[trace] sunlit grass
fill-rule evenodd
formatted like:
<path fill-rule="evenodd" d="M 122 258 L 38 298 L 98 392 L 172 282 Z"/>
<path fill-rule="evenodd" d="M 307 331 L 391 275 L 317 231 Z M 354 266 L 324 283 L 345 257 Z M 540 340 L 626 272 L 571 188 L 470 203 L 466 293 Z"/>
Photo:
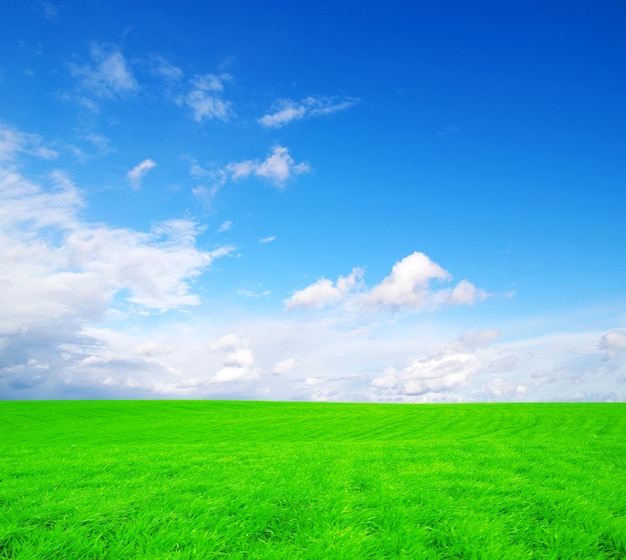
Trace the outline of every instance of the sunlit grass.
<path fill-rule="evenodd" d="M 359 559 L 364 558 L 625 559 L 626 547 L 626 404 L 386 405 L 231 402 L 8 402 L 0 403 L 0 559 L 79 559 L 288 558 Z"/>

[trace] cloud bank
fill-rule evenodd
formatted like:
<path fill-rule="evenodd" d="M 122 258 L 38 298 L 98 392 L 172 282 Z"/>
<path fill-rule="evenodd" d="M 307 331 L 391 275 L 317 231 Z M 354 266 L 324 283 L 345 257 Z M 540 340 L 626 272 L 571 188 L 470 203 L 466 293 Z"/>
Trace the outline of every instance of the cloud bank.
<path fill-rule="evenodd" d="M 88 332 L 92 325 L 117 317 L 130 317 L 179 309 L 200 304 L 200 297 L 192 291 L 192 282 L 217 259 L 232 252 L 233 246 L 222 246 L 208 252 L 196 248 L 196 239 L 201 230 L 192 219 L 173 219 L 157 223 L 147 232 L 86 222 L 80 215 L 86 203 L 82 193 L 65 174 L 59 171 L 50 172 L 44 181 L 32 182 L 17 171 L 17 161 L 7 161 L 8 155 L 29 152 L 36 157 L 47 155 L 31 149 L 33 138 L 4 130 L 2 138 L 9 138 L 15 145 L 4 147 L 5 161 L 0 166 L 0 298 L 0 338 L 2 342 L 0 372 L 37 371 L 48 371 L 52 362 L 69 365 L 73 351 L 81 363 L 92 366 L 112 361 L 108 357 L 91 358 L 87 349 L 97 341 Z M 145 350 L 138 355 L 150 354 Z"/>

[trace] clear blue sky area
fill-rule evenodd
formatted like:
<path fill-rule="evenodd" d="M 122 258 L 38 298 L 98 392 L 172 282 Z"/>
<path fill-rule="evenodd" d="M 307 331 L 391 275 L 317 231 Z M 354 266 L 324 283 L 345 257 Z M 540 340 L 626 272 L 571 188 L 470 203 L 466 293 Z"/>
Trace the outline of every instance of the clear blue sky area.
<path fill-rule="evenodd" d="M 315 2 L 212 2 L 8 1 L 0 5 L 0 398 L 224 398 L 398 402 L 626 400 L 626 5 L 622 2 Z"/>

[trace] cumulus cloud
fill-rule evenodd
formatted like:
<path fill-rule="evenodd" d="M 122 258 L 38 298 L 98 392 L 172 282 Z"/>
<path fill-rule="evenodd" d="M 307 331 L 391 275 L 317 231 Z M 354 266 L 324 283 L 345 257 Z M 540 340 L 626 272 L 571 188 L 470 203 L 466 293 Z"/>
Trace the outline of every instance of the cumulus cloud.
<path fill-rule="evenodd" d="M 433 289 L 430 285 L 432 281 L 448 281 L 452 278 L 449 273 L 423 253 L 415 252 L 393 265 L 391 274 L 370 289 L 365 289 L 364 284 L 355 280 L 363 277 L 363 269 L 356 269 L 345 279 L 340 278 L 336 285 L 324 278 L 309 286 L 295 293 L 286 301 L 287 309 L 323 307 L 332 304 L 342 303 L 348 307 L 374 310 L 378 309 L 424 311 L 451 305 L 471 305 L 487 297 L 487 293 L 474 287 L 467 279 L 460 282 L 453 288 Z"/>
<path fill-rule="evenodd" d="M 626 350 L 626 330 L 622 329 L 615 329 L 603 335 L 600 341 L 600 347 L 607 350 Z"/>
<path fill-rule="evenodd" d="M 106 99 L 116 99 L 137 91 L 139 87 L 137 82 L 131 71 L 123 54 L 117 47 L 101 43 L 93 43 L 90 47 L 90 54 L 91 62 L 83 65 L 70 64 L 71 75 L 79 81 L 79 90 L 89 98 Z"/>
<path fill-rule="evenodd" d="M 252 380 L 258 378 L 258 370 L 254 368 L 255 359 L 252 351 L 248 346 L 248 342 L 233 334 L 228 334 L 212 342 L 209 347 L 212 352 L 227 352 L 223 362 L 223 367 L 220 369 L 210 378 L 209 383 L 226 383 L 238 381 Z"/>
<path fill-rule="evenodd" d="M 157 166 L 156 162 L 151 159 L 145 159 L 134 167 L 127 173 L 127 177 L 132 186 L 133 189 L 140 189 L 142 181 L 147 172 Z"/>
<path fill-rule="evenodd" d="M 393 266 L 391 274 L 384 279 L 381 283 L 371 289 L 363 298 L 365 305 L 373 307 L 388 307 L 393 309 L 405 306 L 417 306 L 422 305 L 429 294 L 429 284 L 432 279 L 449 280 L 450 274 L 422 253 L 415 252 L 401 260 Z"/>
<path fill-rule="evenodd" d="M 302 120 L 306 118 L 327 115 L 351 108 L 359 102 L 358 98 L 346 97 L 341 98 L 335 97 L 316 97 L 310 96 L 300 101 L 294 101 L 290 99 L 283 99 L 276 102 L 271 112 L 258 119 L 259 124 L 264 127 L 277 128 L 284 126 L 290 122 Z"/>
<path fill-rule="evenodd" d="M 365 270 L 355 267 L 347 277 L 340 276 L 334 284 L 331 280 L 323 278 L 311 285 L 293 294 L 285 303 L 288 310 L 299 308 L 309 309 L 314 308 L 321 308 L 331 304 L 339 302 L 358 286 Z"/>
<path fill-rule="evenodd" d="M 191 109 L 195 121 L 201 123 L 207 120 L 218 119 L 218 120 L 227 121 L 231 113 L 231 103 L 223 99 L 222 94 L 224 87 L 224 83 L 233 79 L 229 74 L 214 75 L 209 73 L 204 75 L 197 75 L 192 78 L 189 83 L 189 90 L 186 94 L 176 97 L 176 103 L 180 106 L 186 106 Z"/>
<path fill-rule="evenodd" d="M 209 205 L 220 190 L 230 181 L 236 181 L 251 177 L 257 177 L 267 182 L 272 186 L 282 190 L 286 184 L 298 175 L 309 172 L 311 168 L 309 164 L 305 162 L 296 163 L 286 147 L 278 145 L 273 147 L 271 153 L 263 160 L 247 160 L 229 163 L 223 166 L 209 170 L 201 168 L 193 161 L 191 173 L 195 179 L 199 179 L 203 182 L 192 189 L 193 194 L 204 204 Z M 232 224 L 229 220 L 222 224 L 225 229 Z"/>
<path fill-rule="evenodd" d="M 272 150 L 271 154 L 263 161 L 253 160 L 249 160 L 238 162 L 228 164 L 224 170 L 228 177 L 235 180 L 252 176 L 256 176 L 267 180 L 269 183 L 278 188 L 283 188 L 286 182 L 293 177 L 310 171 L 310 166 L 307 162 L 296 163 L 285 146 L 276 145 Z"/>
<path fill-rule="evenodd" d="M 483 352 L 482 348 L 486 347 L 490 341 L 498 337 L 497 331 L 491 330 L 484 331 L 469 331 L 456 340 L 446 346 L 437 353 L 416 359 L 404 368 L 389 367 L 384 370 L 382 375 L 375 377 L 371 383 L 374 392 L 380 396 L 393 399 L 404 396 L 413 397 L 436 393 L 448 393 L 456 391 L 467 385 L 470 378 L 485 366 L 486 356 L 490 357 L 491 353 Z"/>
<path fill-rule="evenodd" d="M 241 339 L 236 335 L 232 334 L 228 334 L 212 342 L 209 347 L 210 351 L 214 352 L 223 351 L 234 351 L 240 349 L 242 345 Z"/>

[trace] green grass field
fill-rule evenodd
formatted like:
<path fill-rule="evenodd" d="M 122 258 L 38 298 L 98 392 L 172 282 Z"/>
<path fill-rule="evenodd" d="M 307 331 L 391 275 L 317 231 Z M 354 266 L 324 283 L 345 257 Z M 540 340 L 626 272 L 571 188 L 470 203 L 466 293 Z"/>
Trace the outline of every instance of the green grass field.
<path fill-rule="evenodd" d="M 89 402 L 0 402 L 0 559 L 148 559 L 273 558 L 348 559 L 421 558 L 506 559 L 626 559 L 626 404 L 531 404 L 399 405 L 176 401 L 93 401 Z"/>

